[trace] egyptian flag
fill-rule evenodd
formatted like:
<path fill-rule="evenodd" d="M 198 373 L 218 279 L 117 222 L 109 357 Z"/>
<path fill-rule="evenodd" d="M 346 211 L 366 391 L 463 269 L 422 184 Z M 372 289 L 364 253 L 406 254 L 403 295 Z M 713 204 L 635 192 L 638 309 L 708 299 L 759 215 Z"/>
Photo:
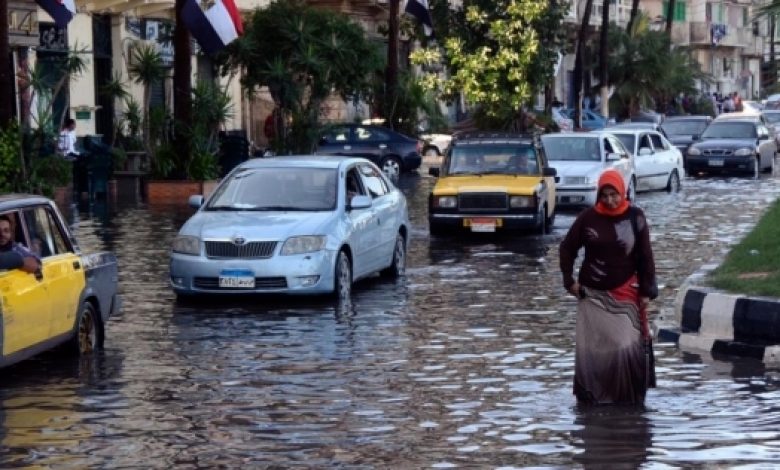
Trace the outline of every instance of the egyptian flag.
<path fill-rule="evenodd" d="M 433 24 L 431 15 L 428 6 L 428 0 L 408 0 L 405 8 L 405 12 L 410 14 L 416 18 L 424 27 L 424 32 L 426 36 L 431 36 L 433 32 Z"/>
<path fill-rule="evenodd" d="M 66 28 L 68 24 L 76 13 L 76 10 L 74 0 L 37 0 L 38 5 L 50 15 L 58 28 Z"/>
<path fill-rule="evenodd" d="M 216 0 L 213 6 L 204 11 L 201 7 L 198 0 L 187 0 L 182 10 L 182 18 L 187 28 L 207 55 L 212 55 L 218 52 L 243 33 L 243 27 L 240 14 L 233 0 Z"/>

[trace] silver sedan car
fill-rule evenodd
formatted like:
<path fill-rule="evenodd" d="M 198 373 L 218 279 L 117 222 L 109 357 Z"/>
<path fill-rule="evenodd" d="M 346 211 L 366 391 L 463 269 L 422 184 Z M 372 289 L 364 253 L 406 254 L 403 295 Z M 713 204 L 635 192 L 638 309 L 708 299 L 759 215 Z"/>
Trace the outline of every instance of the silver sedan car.
<path fill-rule="evenodd" d="M 191 196 L 190 205 L 199 209 L 183 226 L 171 245 L 170 282 L 177 295 L 199 294 L 273 293 L 310 294 L 335 293 L 341 300 L 350 297 L 352 282 L 378 272 L 390 276 L 398 276 L 404 273 L 410 226 L 406 198 L 376 165 L 362 158 L 314 156 L 287 156 L 249 160 L 238 166 L 224 179 L 205 203 L 203 196 Z"/>

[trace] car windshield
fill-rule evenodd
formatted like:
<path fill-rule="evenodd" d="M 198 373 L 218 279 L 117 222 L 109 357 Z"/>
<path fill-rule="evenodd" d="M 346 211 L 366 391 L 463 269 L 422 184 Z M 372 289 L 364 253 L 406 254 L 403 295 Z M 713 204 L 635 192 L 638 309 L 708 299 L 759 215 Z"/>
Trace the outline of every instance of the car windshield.
<path fill-rule="evenodd" d="M 462 145 L 454 147 L 449 157 L 447 168 L 447 175 L 515 174 L 536 175 L 540 173 L 535 150 L 531 145 L 523 144 L 482 144 L 478 145 Z"/>
<path fill-rule="evenodd" d="M 718 122 L 710 124 L 702 135 L 702 139 L 753 139 L 757 137 L 755 125 L 749 122 L 743 122 L 734 121 L 730 122 Z"/>
<path fill-rule="evenodd" d="M 547 156 L 550 161 L 601 161 L 601 155 L 599 139 L 592 137 L 585 137 L 574 136 L 570 137 L 543 138 L 544 147 Z"/>
<path fill-rule="evenodd" d="M 276 168 L 244 168 L 233 173 L 228 181 L 221 185 L 206 207 L 206 211 L 327 211 L 335 209 L 337 190 L 337 170 L 325 168 Z"/>
<path fill-rule="evenodd" d="M 780 113 L 776 113 L 772 112 L 774 113 L 765 113 L 764 115 L 767 121 L 773 124 L 780 122 Z"/>
<path fill-rule="evenodd" d="M 678 121 L 666 122 L 661 126 L 667 135 L 700 135 L 706 128 L 708 123 L 705 121 L 696 121 L 691 120 L 687 121 Z"/>
<path fill-rule="evenodd" d="M 619 134 L 615 133 L 614 135 L 619 139 L 625 148 L 629 150 L 633 155 L 635 147 L 635 142 L 636 138 L 634 134 Z"/>

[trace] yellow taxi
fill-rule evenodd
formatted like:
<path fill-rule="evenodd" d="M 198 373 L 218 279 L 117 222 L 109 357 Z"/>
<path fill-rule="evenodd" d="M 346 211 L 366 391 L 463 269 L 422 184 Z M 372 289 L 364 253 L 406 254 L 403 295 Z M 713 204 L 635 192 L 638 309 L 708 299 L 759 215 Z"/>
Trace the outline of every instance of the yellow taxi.
<path fill-rule="evenodd" d="M 0 252 L 3 262 L 0 266 L 0 367 L 7 366 L 64 343 L 69 343 L 75 353 L 88 354 L 103 344 L 106 320 L 120 310 L 121 300 L 117 292 L 118 275 L 116 257 L 110 253 L 82 254 L 56 206 L 51 200 L 40 196 L 7 194 L 0 197 Z M 39 263 L 33 263 L 30 272 L 6 262 L 15 256 L 19 259 L 37 259 Z"/>
<path fill-rule="evenodd" d="M 441 167 L 431 167 L 428 172 L 438 179 L 429 197 L 429 225 L 431 234 L 435 236 L 449 234 L 464 230 L 474 232 L 502 232 L 510 230 L 530 230 L 543 234 L 551 232 L 556 212 L 556 170 L 549 166 L 538 136 L 504 133 L 476 132 L 458 135 L 454 138 Z"/>

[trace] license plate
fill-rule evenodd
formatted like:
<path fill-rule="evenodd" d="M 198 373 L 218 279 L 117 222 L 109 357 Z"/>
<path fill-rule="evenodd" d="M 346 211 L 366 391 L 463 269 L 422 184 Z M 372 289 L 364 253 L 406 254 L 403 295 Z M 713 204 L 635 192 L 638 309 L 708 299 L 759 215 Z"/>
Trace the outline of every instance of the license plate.
<path fill-rule="evenodd" d="M 470 219 L 464 219 L 464 225 L 470 228 L 472 232 L 495 232 L 497 227 L 501 227 L 501 219 L 489 218 L 474 218 Z"/>
<path fill-rule="evenodd" d="M 253 274 L 249 271 L 223 271 L 219 277 L 219 288 L 255 288 L 255 279 Z"/>
<path fill-rule="evenodd" d="M 720 167 L 724 166 L 724 160 L 722 159 L 712 159 L 708 160 L 708 166 Z"/>

